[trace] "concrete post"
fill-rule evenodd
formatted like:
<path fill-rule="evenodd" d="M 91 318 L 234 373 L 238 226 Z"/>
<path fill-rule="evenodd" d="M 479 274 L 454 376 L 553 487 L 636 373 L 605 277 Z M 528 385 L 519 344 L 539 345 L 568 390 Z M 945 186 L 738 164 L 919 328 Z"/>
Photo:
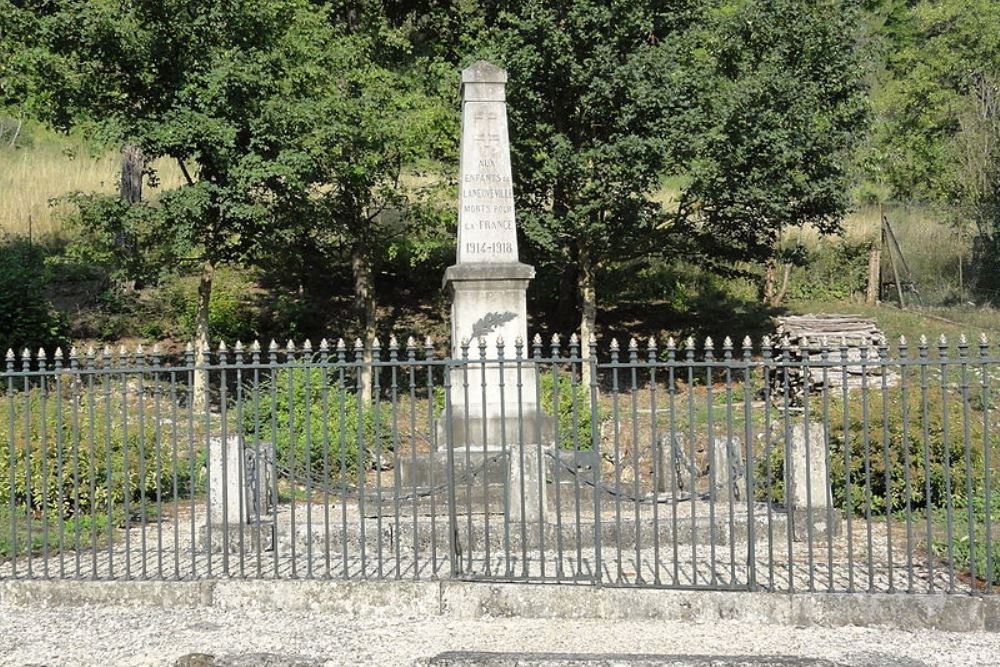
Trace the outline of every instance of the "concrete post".
<path fill-rule="evenodd" d="M 823 423 L 811 422 L 807 424 L 797 423 L 790 428 L 789 458 L 786 462 L 786 500 L 793 525 L 794 540 L 799 541 L 826 539 L 840 533 L 840 515 L 832 505 L 832 492 L 826 454 L 828 445 L 826 428 Z"/>

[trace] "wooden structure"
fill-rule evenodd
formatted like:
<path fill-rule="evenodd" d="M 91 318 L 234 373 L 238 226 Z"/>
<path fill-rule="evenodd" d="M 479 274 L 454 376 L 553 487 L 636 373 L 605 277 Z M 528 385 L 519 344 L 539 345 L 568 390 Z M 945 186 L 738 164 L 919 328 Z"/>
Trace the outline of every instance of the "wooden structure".
<path fill-rule="evenodd" d="M 799 397 L 806 391 L 810 393 L 820 392 L 824 385 L 829 388 L 842 388 L 845 384 L 850 388 L 867 386 L 875 388 L 881 385 L 884 373 L 887 385 L 895 385 L 896 376 L 879 362 L 878 346 L 885 337 L 874 320 L 857 315 L 820 313 L 775 318 L 776 332 L 779 341 L 788 340 L 794 367 L 789 369 L 789 382 L 793 389 L 793 395 Z M 821 363 L 825 343 L 828 362 L 825 373 Z M 783 374 L 775 381 L 784 382 Z M 817 366 L 811 366 L 806 362 L 814 362 Z"/>

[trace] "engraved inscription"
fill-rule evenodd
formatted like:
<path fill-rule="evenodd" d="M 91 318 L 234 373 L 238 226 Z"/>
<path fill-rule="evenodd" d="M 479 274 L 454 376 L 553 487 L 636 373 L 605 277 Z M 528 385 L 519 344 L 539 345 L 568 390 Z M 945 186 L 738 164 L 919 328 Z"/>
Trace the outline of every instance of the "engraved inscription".
<path fill-rule="evenodd" d="M 464 128 L 463 169 L 460 179 L 460 231 L 459 260 L 479 262 L 518 260 L 513 200 L 513 187 L 505 127 L 506 117 L 501 104 L 476 102 L 466 107 L 464 119 L 467 124 Z"/>

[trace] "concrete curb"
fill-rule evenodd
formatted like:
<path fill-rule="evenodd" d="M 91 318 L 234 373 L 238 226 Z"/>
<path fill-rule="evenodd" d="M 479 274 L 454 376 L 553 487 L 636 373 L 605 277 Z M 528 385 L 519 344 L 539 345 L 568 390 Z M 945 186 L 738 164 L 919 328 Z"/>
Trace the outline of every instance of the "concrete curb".
<path fill-rule="evenodd" d="M 107 605 L 169 607 L 260 608 L 353 615 L 388 614 L 407 616 L 444 616 L 460 619 L 499 617 L 634 620 L 648 619 L 699 622 L 735 620 L 751 623 L 826 627 L 861 626 L 908 630 L 926 629 L 957 632 L 1000 632 L 1000 596 L 903 594 L 783 593 L 658 590 L 564 585 L 498 584 L 449 581 L 217 580 L 184 582 L 130 581 L 0 580 L 0 604 L 24 607 L 46 607 Z"/>

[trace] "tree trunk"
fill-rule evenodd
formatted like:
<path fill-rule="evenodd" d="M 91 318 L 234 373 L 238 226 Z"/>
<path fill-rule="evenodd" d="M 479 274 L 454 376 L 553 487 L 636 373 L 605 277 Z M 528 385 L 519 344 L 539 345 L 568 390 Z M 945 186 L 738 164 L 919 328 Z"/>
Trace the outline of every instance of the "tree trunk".
<path fill-rule="evenodd" d="M 581 383 L 588 391 L 591 383 L 590 348 L 590 338 L 595 335 L 597 307 L 593 264 L 589 249 L 585 241 L 578 244 L 578 263 L 577 284 L 581 308 L 580 331 L 580 349 L 582 362 L 581 375 Z"/>
<path fill-rule="evenodd" d="M 772 305 L 776 294 L 776 285 L 777 263 L 773 256 L 766 261 L 760 296 L 762 302 L 766 305 Z"/>
<path fill-rule="evenodd" d="M 363 243 L 356 243 L 352 248 L 351 260 L 354 283 L 354 292 L 355 306 L 358 312 L 361 326 L 364 349 L 360 381 L 361 387 L 361 404 L 365 407 L 369 406 L 372 399 L 373 385 L 372 350 L 376 332 L 376 305 L 372 264 Z"/>
<path fill-rule="evenodd" d="M 203 265 L 198 290 L 198 297 L 196 313 L 196 328 L 194 344 L 196 369 L 194 373 L 193 404 L 196 410 L 205 411 L 208 400 L 208 370 L 203 368 L 196 368 L 203 364 L 206 359 L 210 343 L 209 320 L 209 308 L 215 268 L 211 260 L 206 259 Z"/>

